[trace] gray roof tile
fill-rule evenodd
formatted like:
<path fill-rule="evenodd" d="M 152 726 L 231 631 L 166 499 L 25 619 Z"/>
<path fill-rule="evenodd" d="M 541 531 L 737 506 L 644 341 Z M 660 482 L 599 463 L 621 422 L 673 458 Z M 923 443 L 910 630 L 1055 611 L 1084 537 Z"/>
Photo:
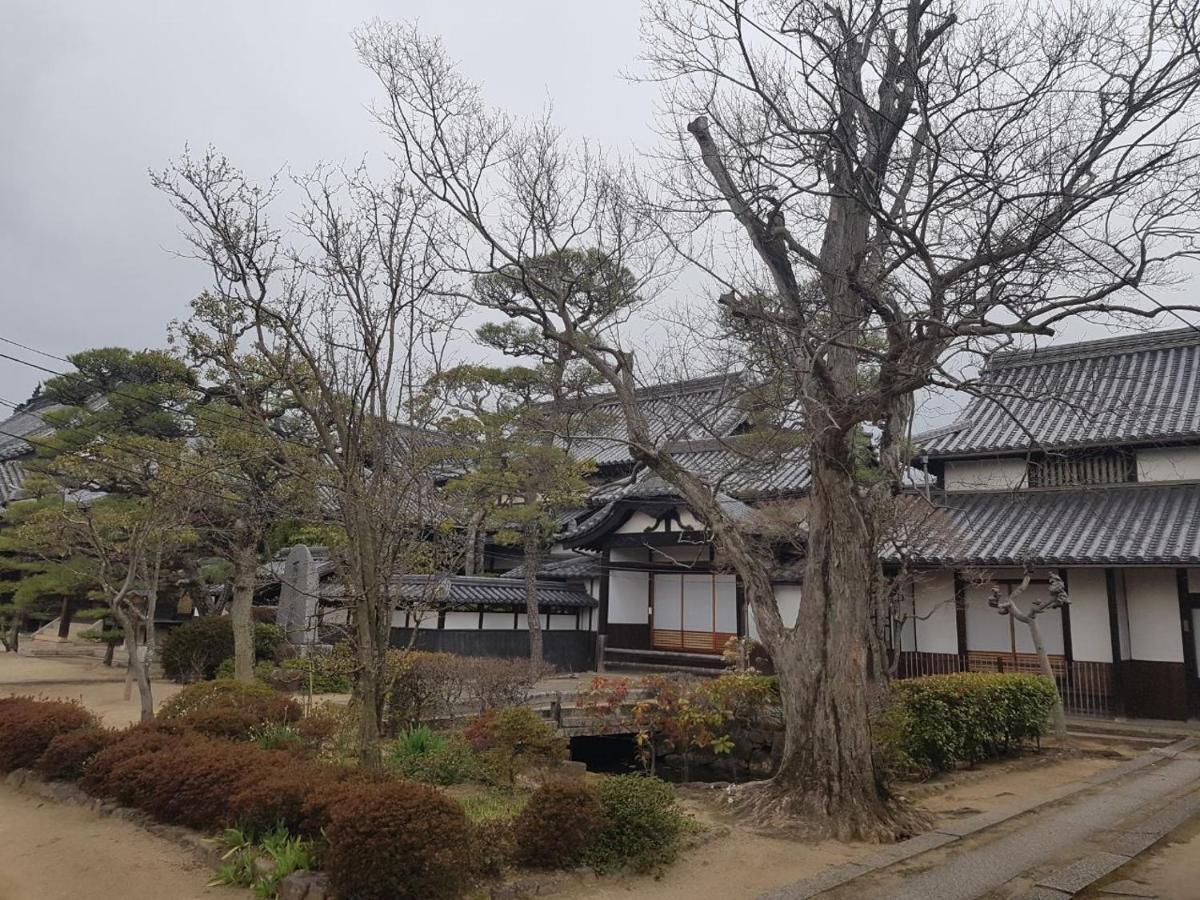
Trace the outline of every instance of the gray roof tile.
<path fill-rule="evenodd" d="M 912 533 L 900 541 L 916 563 L 940 565 L 1009 566 L 1028 562 L 1035 565 L 1200 565 L 1200 484 L 1142 485 L 1064 490 L 1029 490 L 1017 492 L 947 493 L 935 496 L 933 511 L 921 499 L 912 497 L 908 520 Z"/>
<path fill-rule="evenodd" d="M 974 401 L 954 425 L 917 436 L 915 440 L 932 458 L 1009 452 L 1032 448 L 1050 449 L 1122 443 L 1200 439 L 1200 330 L 1190 328 L 1122 336 L 1117 338 L 992 355 L 983 377 L 985 396 Z"/>
<path fill-rule="evenodd" d="M 648 421 L 654 441 L 699 440 L 727 435 L 746 419 L 747 411 L 744 404 L 746 392 L 745 381 L 738 375 L 720 375 L 659 385 L 641 389 L 637 392 L 642 410 Z M 578 401 L 574 404 L 584 415 L 578 431 L 571 439 L 570 452 L 579 459 L 592 459 L 599 466 L 627 463 L 631 460 L 628 449 L 625 423 L 615 396 L 610 394 Z"/>

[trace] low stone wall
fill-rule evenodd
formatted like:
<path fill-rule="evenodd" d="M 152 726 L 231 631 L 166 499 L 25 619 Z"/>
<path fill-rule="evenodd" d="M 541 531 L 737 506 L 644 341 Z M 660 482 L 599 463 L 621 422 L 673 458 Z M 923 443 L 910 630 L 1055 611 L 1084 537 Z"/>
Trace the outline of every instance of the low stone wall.
<path fill-rule="evenodd" d="M 670 753 L 660 755 L 655 766 L 658 772 L 671 780 L 739 782 L 770 778 L 777 769 L 783 754 L 785 733 L 782 723 L 771 719 L 765 719 L 734 729 L 732 735 L 734 747 L 730 754 L 718 755 L 708 750 L 692 750 L 688 754 Z"/>

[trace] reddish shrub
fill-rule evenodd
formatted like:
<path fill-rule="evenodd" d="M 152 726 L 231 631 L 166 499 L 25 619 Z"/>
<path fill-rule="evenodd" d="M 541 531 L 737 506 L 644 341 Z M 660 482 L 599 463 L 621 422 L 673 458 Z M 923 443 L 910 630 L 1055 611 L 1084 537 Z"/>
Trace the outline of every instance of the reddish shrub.
<path fill-rule="evenodd" d="M 92 757 L 84 767 L 82 787 L 90 793 L 107 797 L 116 797 L 119 789 L 127 782 L 126 770 L 117 771 L 129 760 L 150 755 L 181 740 L 180 736 L 170 733 L 153 723 L 135 726 L 115 735 L 111 743 Z"/>
<path fill-rule="evenodd" d="M 483 759 L 501 781 L 512 786 L 518 773 L 527 768 L 548 767 L 565 758 L 568 750 L 567 740 L 558 734 L 552 726 L 527 707 L 511 707 L 500 709 L 489 709 L 475 717 L 463 730 L 463 738 Z"/>
<path fill-rule="evenodd" d="M 233 820 L 252 833 L 257 834 L 283 824 L 292 835 L 318 836 L 328 821 L 328 810 L 348 788 L 344 773 L 330 767 L 312 763 L 292 761 L 283 764 L 274 764 L 268 769 L 259 768 L 253 777 L 239 779 L 239 784 L 228 797 L 228 806 Z"/>
<path fill-rule="evenodd" d="M 551 781 L 538 788 L 513 823 L 516 860 L 524 864 L 540 868 L 569 868 L 579 862 L 593 835 L 603 827 L 604 816 L 597 794 L 583 782 Z"/>
<path fill-rule="evenodd" d="M 480 878 L 498 878 L 512 861 L 515 855 L 515 846 L 512 821 L 507 819 L 495 819 L 472 824 L 472 832 L 470 850 L 470 861 L 472 874 Z"/>
<path fill-rule="evenodd" d="M 16 697 L 0 701 L 0 773 L 19 768 L 32 767 L 55 737 L 86 727 L 95 727 L 98 720 L 78 703 L 65 701 L 41 701 L 26 697 Z"/>
<path fill-rule="evenodd" d="M 221 737 L 233 740 L 247 740 L 254 729 L 264 724 L 298 722 L 302 716 L 302 708 L 291 699 L 262 684 L 246 684 L 230 680 L 220 680 L 189 685 L 165 703 L 158 716 L 167 728 L 188 729 L 213 737 Z"/>
<path fill-rule="evenodd" d="M 45 777 L 50 779 L 75 780 L 82 778 L 85 766 L 91 758 L 111 744 L 114 739 L 114 731 L 91 726 L 61 734 L 53 738 L 37 761 L 37 770 Z"/>
<path fill-rule="evenodd" d="M 459 897 L 469 876 L 470 825 L 461 807 L 444 793 L 423 785 L 399 782 L 390 784 L 366 786 L 348 791 L 332 809 L 326 833 L 328 846 L 321 858 L 336 896 L 364 900 L 430 900 Z"/>

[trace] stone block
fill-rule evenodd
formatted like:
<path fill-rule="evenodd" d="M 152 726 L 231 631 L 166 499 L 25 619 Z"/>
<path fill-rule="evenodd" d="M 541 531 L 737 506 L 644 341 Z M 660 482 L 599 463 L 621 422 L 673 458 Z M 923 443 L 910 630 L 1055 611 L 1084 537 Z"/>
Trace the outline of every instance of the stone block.
<path fill-rule="evenodd" d="M 1099 852 L 1088 855 L 1065 867 L 1056 870 L 1048 875 L 1038 879 L 1037 885 L 1073 894 L 1082 890 L 1106 875 L 1129 862 L 1128 857 L 1106 852 Z"/>
<path fill-rule="evenodd" d="M 305 870 L 298 870 L 285 877 L 280 883 L 278 891 L 278 900 L 326 900 L 330 895 L 327 876 L 323 873 Z"/>

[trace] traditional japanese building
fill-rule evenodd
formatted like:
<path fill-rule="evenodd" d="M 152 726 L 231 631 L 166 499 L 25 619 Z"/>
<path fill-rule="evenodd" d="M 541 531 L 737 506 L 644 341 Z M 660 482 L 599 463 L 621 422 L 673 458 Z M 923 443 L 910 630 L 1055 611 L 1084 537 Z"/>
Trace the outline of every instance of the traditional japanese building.
<path fill-rule="evenodd" d="M 1028 628 L 988 604 L 993 591 L 1016 592 L 1027 569 L 1032 582 L 1017 601 L 1026 605 L 1045 595 L 1052 570 L 1065 582 L 1071 603 L 1038 618 L 1068 705 L 1077 712 L 1177 719 L 1200 713 L 1200 349 L 1200 331 L 1184 328 L 992 356 L 983 374 L 987 398 L 973 401 L 954 424 L 916 437 L 920 453 L 897 533 L 881 551 L 886 570 L 907 581 L 891 632 L 900 676 L 962 670 L 1035 670 L 1036 662 Z M 735 577 L 720 563 L 701 523 L 657 476 L 634 469 L 615 432 L 595 448 L 605 479 L 589 506 L 561 535 L 562 551 L 581 555 L 552 565 L 598 566 L 596 628 L 608 666 L 666 664 L 689 668 L 714 667 L 729 636 L 756 634 Z M 753 409 L 739 380 L 724 378 L 664 385 L 646 392 L 644 409 L 663 420 L 661 439 L 677 459 L 716 487 L 730 512 L 747 520 L 796 509 L 794 540 L 781 543 L 775 593 L 786 621 L 792 621 L 802 597 L 803 501 L 809 478 L 803 449 L 763 453 L 741 442 Z"/>

